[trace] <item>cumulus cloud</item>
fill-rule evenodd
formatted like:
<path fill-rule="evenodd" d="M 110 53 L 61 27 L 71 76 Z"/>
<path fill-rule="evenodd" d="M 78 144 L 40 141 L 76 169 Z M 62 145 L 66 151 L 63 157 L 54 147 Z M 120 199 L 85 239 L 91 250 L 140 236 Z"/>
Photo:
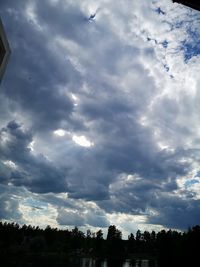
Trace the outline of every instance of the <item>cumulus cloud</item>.
<path fill-rule="evenodd" d="M 187 186 L 186 181 L 192 180 L 199 170 L 199 78 L 199 51 L 197 46 L 199 37 L 199 26 L 198 13 L 171 2 L 162 0 L 150 1 L 79 1 L 33 1 L 29 0 L 23 3 L 19 0 L 14 3 L 10 1 L 0 1 L 1 13 L 12 51 L 12 55 L 0 91 L 1 128 L 0 133 L 0 182 L 2 186 L 18 188 L 18 196 L 22 195 L 22 187 L 30 196 L 25 204 L 15 198 L 13 204 L 18 206 L 21 219 L 27 221 L 31 218 L 30 198 L 41 200 L 37 206 L 45 204 L 53 212 L 49 222 L 55 225 L 106 227 L 112 219 L 123 229 L 130 230 L 131 226 L 125 222 L 128 215 L 136 218 L 133 228 L 139 227 L 142 223 L 137 216 L 145 216 L 144 225 L 161 225 L 169 227 L 183 228 L 198 221 L 199 197 L 195 186 Z M 9 217 L 4 204 L 1 208 L 1 217 L 7 219 Z M 41 210 L 40 215 L 43 221 L 49 216 Z M 5 192 L 4 200 L 9 196 Z M 90 19 L 95 14 L 94 20 Z"/>
<path fill-rule="evenodd" d="M 84 224 L 84 217 L 83 217 L 76 212 L 72 211 L 67 211 L 61 210 L 58 215 L 57 219 L 58 223 L 62 225 L 79 226 L 83 226 Z"/>
<path fill-rule="evenodd" d="M 16 192 L 14 189 L 13 191 L 11 187 L 7 187 L 4 185 L 0 185 L 0 219 L 3 220 L 13 221 L 17 221 L 21 223 L 23 222 L 23 218 L 22 220 L 23 215 L 20 211 L 19 207 L 20 199 L 20 195 L 19 197 L 15 194 Z M 24 194 L 21 192 L 22 193 L 21 196 Z"/>
<path fill-rule="evenodd" d="M 106 214 L 102 211 L 96 211 L 92 209 L 89 209 L 83 212 L 82 212 L 79 210 L 69 210 L 62 209 L 58 210 L 57 222 L 61 225 L 76 226 L 82 226 L 103 227 L 101 228 L 107 227 L 109 226 L 109 222 L 107 218 L 106 219 Z"/>
<path fill-rule="evenodd" d="M 184 230 L 191 226 L 192 225 L 196 225 L 199 220 L 199 204 L 200 206 L 199 200 L 189 199 L 183 199 L 182 197 L 171 194 L 163 194 L 165 195 L 159 197 L 159 201 L 160 202 L 154 203 L 154 207 L 157 212 L 157 214 L 152 215 L 149 220 L 149 222 L 153 224 L 157 221 L 159 221 L 161 225 L 165 225 L 170 228 L 175 228 Z"/>

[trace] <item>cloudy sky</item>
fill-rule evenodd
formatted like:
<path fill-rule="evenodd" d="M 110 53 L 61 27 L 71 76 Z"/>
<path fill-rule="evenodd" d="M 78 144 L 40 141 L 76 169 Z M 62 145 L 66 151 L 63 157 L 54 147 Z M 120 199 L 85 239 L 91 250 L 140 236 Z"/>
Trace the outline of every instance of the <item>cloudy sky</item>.
<path fill-rule="evenodd" d="M 5 28 L 12 52 L 0 89 L 0 220 L 15 221 L 44 227 L 48 224 L 54 227 L 72 227 L 77 226 L 81 229 L 106 229 L 110 224 L 114 224 L 125 233 L 133 232 L 137 229 L 158 230 L 164 227 L 168 228 L 185 229 L 200 222 L 200 75 L 200 13 L 167 0 L 30 0 L 0 0 L 0 14 Z"/>

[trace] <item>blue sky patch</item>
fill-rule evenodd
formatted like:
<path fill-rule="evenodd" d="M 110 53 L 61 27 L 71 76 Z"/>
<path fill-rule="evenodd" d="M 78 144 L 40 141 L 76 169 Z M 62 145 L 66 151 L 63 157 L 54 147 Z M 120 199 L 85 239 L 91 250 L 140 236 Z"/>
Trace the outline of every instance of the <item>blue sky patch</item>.
<path fill-rule="evenodd" d="M 188 38 L 184 40 L 181 44 L 181 48 L 184 52 L 184 58 L 185 62 L 189 61 L 191 58 L 200 54 L 200 43 L 199 45 L 200 36 L 199 32 L 196 32 L 196 31 L 189 28 L 188 30 L 187 28 Z"/>
<path fill-rule="evenodd" d="M 187 187 L 189 187 L 195 184 L 196 184 L 200 183 L 200 181 L 199 181 L 195 179 L 191 179 L 187 181 L 186 181 L 184 185 Z"/>
<path fill-rule="evenodd" d="M 185 41 L 182 42 L 182 49 L 184 52 L 184 58 L 185 62 L 188 62 L 191 58 L 200 54 L 200 46 L 199 46 L 197 42 L 197 44 L 193 42 L 189 42 L 185 40 Z"/>

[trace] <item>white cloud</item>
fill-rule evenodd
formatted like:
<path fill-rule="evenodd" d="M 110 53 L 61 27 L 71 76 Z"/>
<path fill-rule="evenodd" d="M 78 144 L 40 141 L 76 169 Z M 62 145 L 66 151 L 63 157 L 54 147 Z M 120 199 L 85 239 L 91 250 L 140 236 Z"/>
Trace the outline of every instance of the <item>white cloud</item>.
<path fill-rule="evenodd" d="M 65 136 L 66 132 L 66 131 L 62 129 L 57 129 L 59 130 L 55 130 L 54 133 L 56 135 L 60 137 L 61 137 Z"/>
<path fill-rule="evenodd" d="M 3 161 L 4 164 L 12 169 L 17 169 L 18 167 L 17 166 L 13 161 L 7 160 L 8 161 Z"/>

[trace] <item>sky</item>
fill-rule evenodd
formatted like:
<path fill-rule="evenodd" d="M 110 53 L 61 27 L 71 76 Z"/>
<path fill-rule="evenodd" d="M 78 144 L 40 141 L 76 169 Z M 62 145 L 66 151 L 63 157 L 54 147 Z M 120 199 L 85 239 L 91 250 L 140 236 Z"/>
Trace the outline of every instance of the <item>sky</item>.
<path fill-rule="evenodd" d="M 105 231 L 109 225 L 114 224 L 125 234 L 138 230 L 157 230 L 168 228 L 183 230 L 200 222 L 200 75 L 200 13 L 169 0 L 42 0 L 0 0 L 0 13 L 12 52 L 8 64 L 3 80 L 0 85 L 0 220 L 37 225 L 71 229 L 76 226 L 83 230 L 90 229 L 96 231 L 101 228 Z"/>

